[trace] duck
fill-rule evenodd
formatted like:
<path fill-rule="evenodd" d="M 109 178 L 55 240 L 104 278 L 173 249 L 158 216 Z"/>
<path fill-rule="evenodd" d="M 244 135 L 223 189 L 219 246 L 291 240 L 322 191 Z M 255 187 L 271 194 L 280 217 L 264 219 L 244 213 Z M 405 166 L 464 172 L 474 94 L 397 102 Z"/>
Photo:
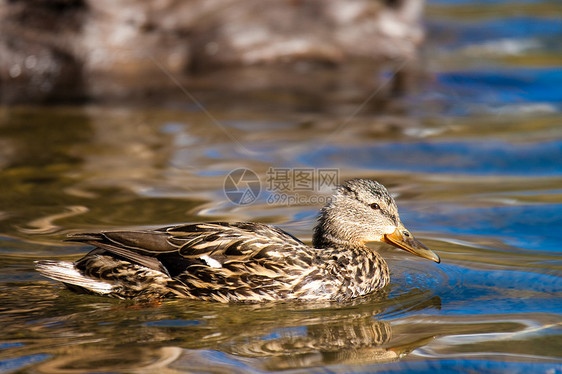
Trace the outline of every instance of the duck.
<path fill-rule="evenodd" d="M 401 222 L 395 201 L 383 185 L 371 179 L 352 179 L 336 188 L 328 202 L 321 210 L 313 234 L 312 246 L 307 245 L 292 235 L 272 225 L 248 222 L 212 222 L 176 225 L 153 230 L 109 231 L 70 234 L 66 240 L 90 245 L 96 247 L 76 262 L 47 260 L 36 261 L 36 270 L 44 276 L 61 282 L 73 291 L 121 299 L 154 300 L 181 298 L 229 303 L 234 302 L 296 301 L 343 302 L 373 293 L 385 287 L 390 281 L 389 266 L 377 251 L 366 245 L 371 242 L 383 242 L 439 264 L 439 256 L 416 239 Z"/>

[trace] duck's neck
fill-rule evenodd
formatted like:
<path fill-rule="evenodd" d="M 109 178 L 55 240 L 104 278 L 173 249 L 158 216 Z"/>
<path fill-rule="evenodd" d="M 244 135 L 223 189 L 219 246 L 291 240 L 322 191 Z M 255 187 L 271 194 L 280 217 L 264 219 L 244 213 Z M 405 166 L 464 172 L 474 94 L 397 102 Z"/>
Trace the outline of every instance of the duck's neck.
<path fill-rule="evenodd" d="M 344 292 L 346 297 L 356 297 L 365 295 L 382 288 L 389 282 L 390 278 L 388 265 L 382 257 L 375 251 L 360 243 L 351 243 L 333 236 L 330 232 L 317 227 L 314 232 L 313 241 L 314 247 L 320 249 L 321 257 L 325 258 L 326 263 L 336 262 L 332 270 L 338 273 L 337 277 L 342 279 L 342 292 Z"/>
<path fill-rule="evenodd" d="M 342 235 L 341 230 L 332 229 L 332 227 L 323 215 L 319 219 L 318 223 L 314 229 L 313 240 L 313 244 L 314 248 L 336 248 L 349 249 L 361 247 L 365 247 L 363 243 L 353 241 Z"/>
<path fill-rule="evenodd" d="M 314 248 L 352 248 L 357 247 L 350 244 L 348 241 L 339 239 L 339 238 L 333 236 L 332 234 L 324 232 L 320 229 L 317 228 L 314 233 L 313 238 L 313 244 Z"/>

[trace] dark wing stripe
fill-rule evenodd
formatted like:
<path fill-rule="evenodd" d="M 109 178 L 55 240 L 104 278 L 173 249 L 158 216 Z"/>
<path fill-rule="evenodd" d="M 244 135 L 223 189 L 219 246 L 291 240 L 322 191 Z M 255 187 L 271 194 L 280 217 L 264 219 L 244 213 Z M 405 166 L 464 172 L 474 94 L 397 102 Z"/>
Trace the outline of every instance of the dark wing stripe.
<path fill-rule="evenodd" d="M 116 231 L 93 234 L 89 233 L 70 235 L 69 240 L 87 243 L 112 253 L 116 256 L 146 267 L 166 273 L 173 277 L 182 273 L 199 272 L 195 269 L 207 268 L 211 271 L 221 273 L 220 266 L 225 270 L 231 266 L 242 266 L 238 271 L 244 273 L 250 271 L 245 266 L 253 264 L 270 275 L 269 262 L 286 264 L 291 267 L 296 264 L 287 261 L 295 251 L 306 257 L 310 256 L 310 248 L 292 236 L 274 227 L 264 224 L 242 223 L 202 223 L 163 228 L 152 231 Z M 219 266 L 213 266 L 213 259 Z M 311 260 L 304 260 L 306 264 Z"/>
<path fill-rule="evenodd" d="M 168 272 L 166 269 L 157 258 L 143 255 L 124 248 L 117 247 L 113 245 L 101 242 L 91 241 L 87 243 L 97 247 L 113 254 L 117 256 L 130 261 L 154 270 L 158 270 L 159 271 L 167 274 Z M 103 255 L 105 253 L 101 252 L 97 254 Z M 94 251 L 90 252 L 92 254 L 96 254 Z"/>
<path fill-rule="evenodd" d="M 167 273 L 167 271 L 160 261 L 154 257 L 155 253 L 147 250 L 147 249 L 130 246 L 131 240 L 125 240 L 125 244 L 115 239 L 123 232 L 106 232 L 104 233 L 95 233 L 73 234 L 69 235 L 69 241 L 82 242 L 98 247 L 114 254 L 115 255 L 151 269 Z M 132 235 L 140 233 L 142 237 L 146 237 L 145 232 L 128 232 L 127 235 Z M 158 236 L 162 234 L 154 234 Z"/>
<path fill-rule="evenodd" d="M 166 252 L 175 252 L 178 248 L 170 243 L 168 240 L 169 235 L 167 233 L 150 231 L 112 231 L 102 233 L 105 238 L 118 246 L 130 249 L 134 251 L 143 252 L 163 253 Z"/>

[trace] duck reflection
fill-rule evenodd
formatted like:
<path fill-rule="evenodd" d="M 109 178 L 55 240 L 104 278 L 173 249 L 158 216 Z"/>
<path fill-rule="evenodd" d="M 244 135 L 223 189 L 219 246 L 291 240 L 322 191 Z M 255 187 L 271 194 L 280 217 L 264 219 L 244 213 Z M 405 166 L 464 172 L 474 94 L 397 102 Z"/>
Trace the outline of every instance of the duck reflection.
<path fill-rule="evenodd" d="M 299 367 L 306 367 L 332 363 L 391 361 L 399 357 L 400 353 L 385 347 L 391 341 L 392 331 L 389 323 L 375 320 L 367 315 L 357 318 L 344 321 L 313 325 L 302 329 L 284 329 L 276 332 L 275 337 L 269 340 L 253 339 L 244 343 L 233 345 L 229 351 L 233 354 L 248 357 L 265 357 L 264 366 L 269 369 L 285 369 Z"/>
<path fill-rule="evenodd" d="M 384 308 L 378 309 L 355 303 L 341 309 L 329 311 L 309 320 L 303 325 L 301 320 L 285 321 L 294 325 L 277 328 L 272 331 L 257 333 L 232 340 L 221 347 L 222 351 L 238 356 L 260 358 L 262 369 L 277 370 L 335 364 L 368 364 L 395 361 L 413 350 L 426 344 L 435 337 L 430 330 L 427 335 L 418 335 L 393 337 L 392 326 L 389 322 L 373 317 L 384 312 Z M 398 308 L 393 308 L 392 314 L 429 308 L 440 308 L 441 302 L 438 296 L 427 298 L 427 294 L 420 295 L 418 291 L 400 297 L 404 303 Z M 390 301 L 386 296 L 377 295 L 378 302 L 373 305 Z M 394 302 L 402 302 L 394 298 Z"/>
<path fill-rule="evenodd" d="M 100 298 L 83 296 L 79 298 L 67 291 L 62 291 L 58 300 L 54 298 L 50 316 L 59 313 L 57 317 L 40 318 L 33 328 L 34 342 L 32 352 L 48 353 L 50 357 L 35 366 L 40 373 L 71 373 L 91 370 L 107 372 L 125 370 L 132 372 L 147 370 L 164 370 L 168 372 L 192 372 L 198 368 L 212 368 L 230 372 L 294 369 L 339 364 L 375 364 L 395 361 L 432 340 L 438 333 L 429 329 L 409 329 L 385 320 L 392 317 L 441 307 L 441 299 L 430 292 L 417 289 L 401 295 L 389 297 L 385 294 L 380 294 L 342 305 L 274 303 L 267 305 L 220 305 L 209 303 L 177 301 L 154 305 L 133 304 L 124 302 L 96 303 Z"/>

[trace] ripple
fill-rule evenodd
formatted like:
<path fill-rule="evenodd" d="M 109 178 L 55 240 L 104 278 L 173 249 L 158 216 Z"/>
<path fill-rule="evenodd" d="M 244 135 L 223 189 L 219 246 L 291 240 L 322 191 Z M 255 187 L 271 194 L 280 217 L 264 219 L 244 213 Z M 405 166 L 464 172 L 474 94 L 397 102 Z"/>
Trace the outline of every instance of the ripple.
<path fill-rule="evenodd" d="M 535 176 L 562 176 L 562 140 L 555 140 L 523 144 L 515 144 L 497 141 L 484 140 L 476 141 L 445 141 L 394 143 L 389 142 L 371 144 L 363 146 L 335 146 L 303 153 L 299 158 L 304 163 L 323 167 L 334 166 L 344 167 L 351 166 L 374 170 L 406 171 L 420 173 L 443 173 L 472 175 Z"/>
<path fill-rule="evenodd" d="M 30 221 L 27 225 L 33 228 L 20 227 L 19 231 L 26 234 L 34 234 L 34 235 L 54 233 L 63 229 L 61 226 L 55 224 L 54 222 L 60 219 L 67 218 L 84 214 L 88 212 L 89 208 L 82 206 L 67 206 L 65 212 L 53 214 Z"/>

